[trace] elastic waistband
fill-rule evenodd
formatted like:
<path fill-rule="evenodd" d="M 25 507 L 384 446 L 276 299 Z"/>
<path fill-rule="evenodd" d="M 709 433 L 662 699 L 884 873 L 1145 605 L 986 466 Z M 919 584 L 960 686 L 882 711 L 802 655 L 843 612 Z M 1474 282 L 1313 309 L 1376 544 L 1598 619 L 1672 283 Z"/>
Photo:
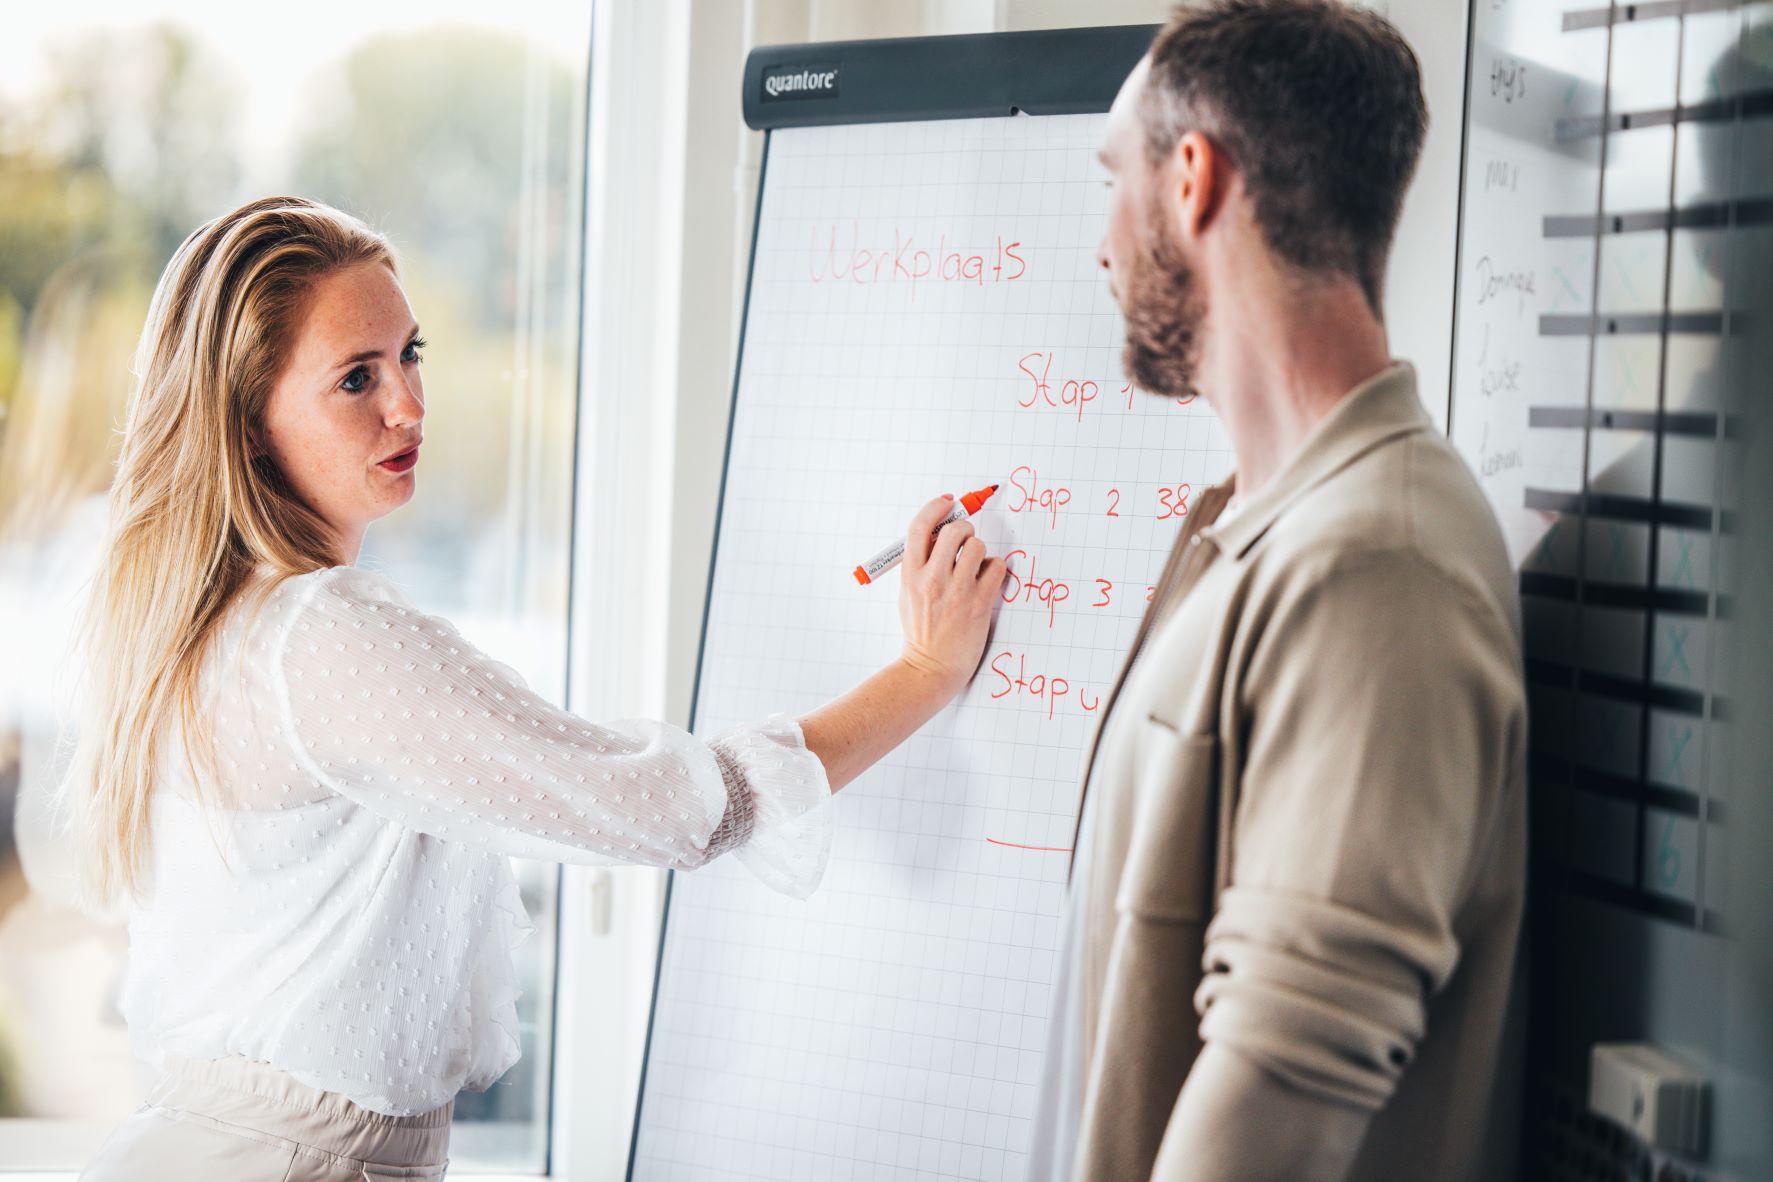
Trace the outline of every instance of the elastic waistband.
<path fill-rule="evenodd" d="M 390 1166 L 440 1166 L 446 1163 L 453 1101 L 427 1113 L 410 1116 L 392 1116 L 368 1110 L 338 1094 L 311 1087 L 272 1065 L 236 1056 L 212 1060 L 191 1060 L 168 1056 L 162 1074 L 146 1099 L 150 1105 L 185 1111 L 266 1133 L 333 1155 Z"/>

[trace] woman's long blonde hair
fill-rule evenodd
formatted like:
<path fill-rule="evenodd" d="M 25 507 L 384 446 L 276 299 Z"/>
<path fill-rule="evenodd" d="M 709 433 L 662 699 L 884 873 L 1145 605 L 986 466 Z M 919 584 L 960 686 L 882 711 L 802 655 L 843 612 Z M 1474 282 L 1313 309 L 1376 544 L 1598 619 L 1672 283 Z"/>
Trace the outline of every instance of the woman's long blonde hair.
<path fill-rule="evenodd" d="M 219 801 L 212 728 L 200 715 L 199 686 L 204 657 L 222 616 L 264 562 L 274 574 L 257 588 L 258 605 L 284 579 L 344 562 L 332 531 L 256 446 L 267 402 L 315 282 L 336 270 L 366 263 L 395 264 L 388 241 L 345 213 L 302 198 L 278 197 L 251 202 L 193 232 L 173 256 L 157 285 L 139 344 L 118 469 L 110 496 L 110 533 L 81 621 L 81 709 L 67 792 L 86 846 L 86 884 L 95 903 L 139 891 L 148 841 L 150 795 L 175 716 L 192 782 L 207 801 Z M 213 774 L 199 776 L 196 759 Z"/>

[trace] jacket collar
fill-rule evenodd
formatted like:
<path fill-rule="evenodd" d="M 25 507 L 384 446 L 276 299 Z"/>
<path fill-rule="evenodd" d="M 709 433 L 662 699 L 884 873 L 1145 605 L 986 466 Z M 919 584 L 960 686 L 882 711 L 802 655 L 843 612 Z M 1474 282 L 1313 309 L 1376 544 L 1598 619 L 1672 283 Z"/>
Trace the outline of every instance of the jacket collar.
<path fill-rule="evenodd" d="M 1284 512 L 1322 482 L 1381 444 L 1405 435 L 1431 429 L 1433 424 L 1418 398 L 1414 367 L 1407 361 L 1396 361 L 1349 392 L 1311 432 L 1297 452 L 1284 463 L 1267 487 L 1243 504 L 1232 520 L 1219 529 L 1209 523 L 1201 532 L 1202 540 L 1212 542 L 1232 559 L 1241 559 Z M 1228 490 L 1235 490 L 1235 473 L 1222 485 Z"/>

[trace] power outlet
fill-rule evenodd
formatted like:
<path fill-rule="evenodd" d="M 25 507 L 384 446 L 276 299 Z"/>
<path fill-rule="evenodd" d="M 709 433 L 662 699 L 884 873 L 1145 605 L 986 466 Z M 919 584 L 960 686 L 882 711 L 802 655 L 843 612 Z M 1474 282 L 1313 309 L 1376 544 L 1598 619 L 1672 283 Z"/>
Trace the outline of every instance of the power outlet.
<path fill-rule="evenodd" d="M 1697 1069 L 1654 1045 L 1641 1043 L 1596 1044 L 1592 1050 L 1589 1095 L 1589 1109 L 1631 1130 L 1648 1145 L 1689 1158 L 1704 1158 L 1709 1120 L 1707 1080 Z"/>

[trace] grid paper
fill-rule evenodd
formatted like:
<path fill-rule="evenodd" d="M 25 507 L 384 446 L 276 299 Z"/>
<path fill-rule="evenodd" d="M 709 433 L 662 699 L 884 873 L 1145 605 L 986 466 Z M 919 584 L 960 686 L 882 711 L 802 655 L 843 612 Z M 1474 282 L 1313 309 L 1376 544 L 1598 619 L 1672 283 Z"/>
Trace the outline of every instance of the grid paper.
<path fill-rule="evenodd" d="M 1003 485 L 975 522 L 994 554 L 1012 554 L 1012 577 L 977 679 L 951 707 L 836 799 L 837 835 L 826 880 L 802 903 L 766 891 L 729 859 L 674 880 L 632 1172 L 636 1179 L 1021 1179 L 1032 1133 L 1084 748 L 1192 495 L 1230 470 L 1229 442 L 1206 408 L 1132 390 L 1120 372 L 1122 324 L 1094 256 L 1108 202 L 1095 156 L 1103 117 L 1092 114 L 778 130 L 771 135 L 697 709 L 700 734 L 778 710 L 806 713 L 898 655 L 897 575 L 858 588 L 850 571 L 902 531 L 913 510 L 934 494 Z"/>

